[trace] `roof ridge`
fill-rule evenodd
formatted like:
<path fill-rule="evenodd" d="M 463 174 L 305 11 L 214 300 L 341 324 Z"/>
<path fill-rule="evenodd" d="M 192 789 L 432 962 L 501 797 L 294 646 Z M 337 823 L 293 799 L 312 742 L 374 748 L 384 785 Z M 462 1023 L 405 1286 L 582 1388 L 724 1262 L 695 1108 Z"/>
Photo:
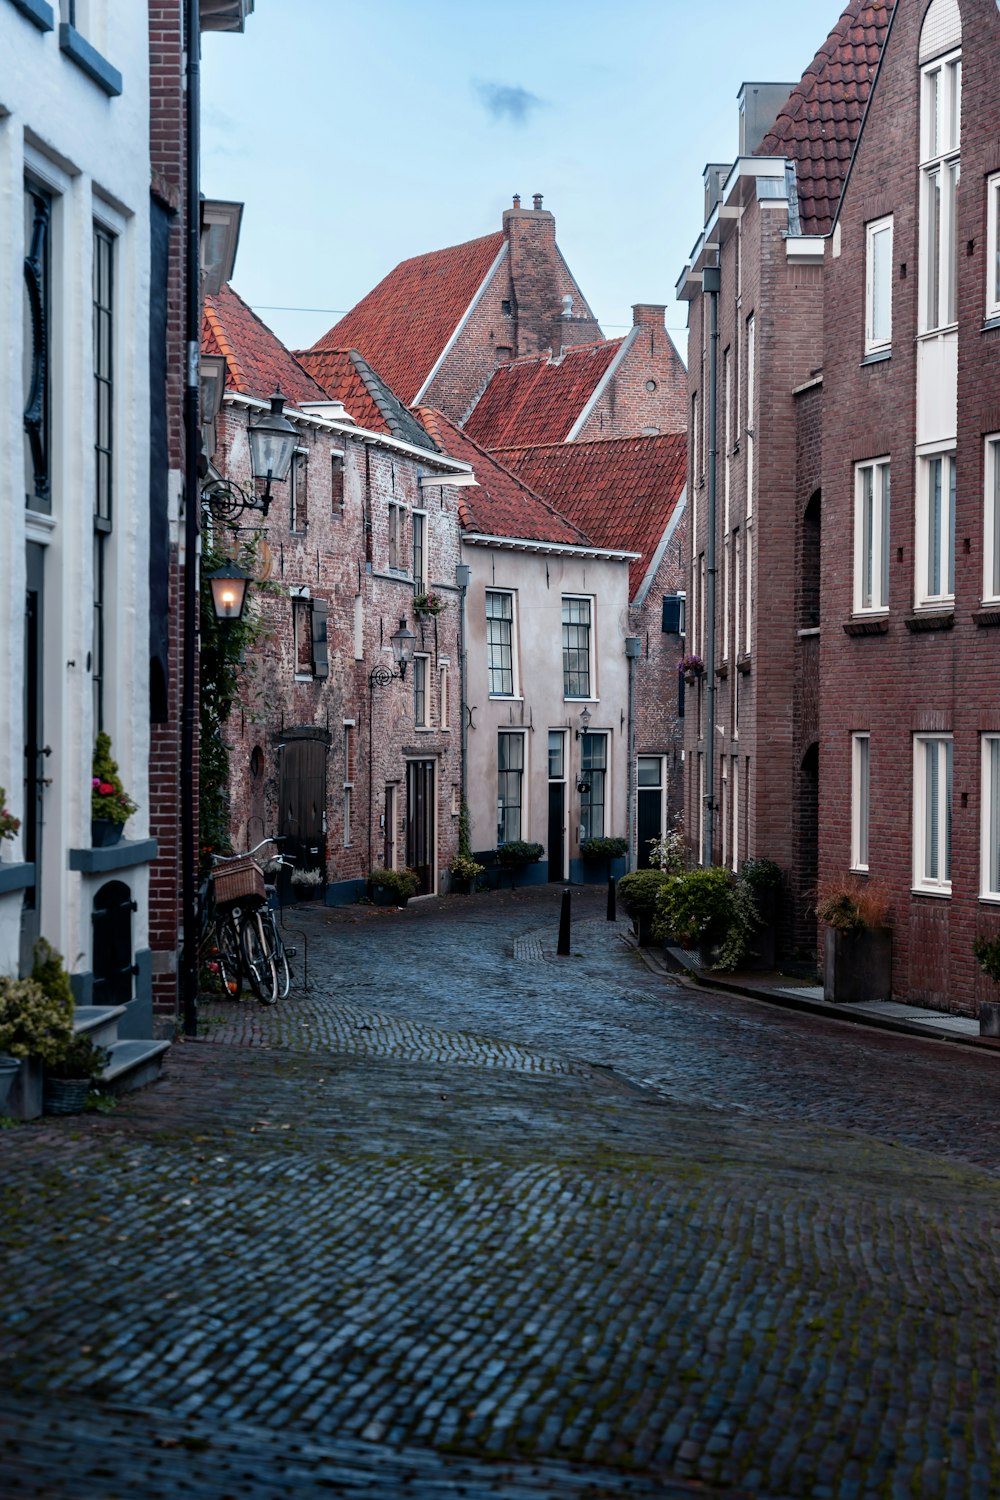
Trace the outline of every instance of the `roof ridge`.
<path fill-rule="evenodd" d="M 504 452 L 551 449 L 581 449 L 587 447 L 599 447 L 603 449 L 626 443 L 653 443 L 669 440 L 687 442 L 687 430 L 679 432 L 641 434 L 628 434 L 610 438 L 595 438 L 558 442 L 508 444 L 495 449 L 487 450 L 491 455 Z"/>
<path fill-rule="evenodd" d="M 227 333 L 222 316 L 217 306 L 217 298 L 206 296 L 204 300 L 204 313 L 210 324 L 213 333 L 225 358 L 237 390 L 242 394 L 252 394 L 249 379 L 232 342 Z"/>

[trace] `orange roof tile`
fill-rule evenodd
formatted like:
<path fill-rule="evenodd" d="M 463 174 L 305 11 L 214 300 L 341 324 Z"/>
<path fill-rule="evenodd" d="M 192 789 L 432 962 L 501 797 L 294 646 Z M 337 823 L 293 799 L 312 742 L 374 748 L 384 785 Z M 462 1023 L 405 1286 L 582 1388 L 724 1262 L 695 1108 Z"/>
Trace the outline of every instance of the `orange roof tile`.
<path fill-rule="evenodd" d="M 774 126 L 758 148 L 758 154 L 787 156 L 796 162 L 802 233 L 825 234 L 832 227 L 889 25 L 893 0 L 851 0 L 824 44 L 779 113 Z"/>
<path fill-rule="evenodd" d="M 434 444 L 413 413 L 407 409 L 356 350 L 331 350 L 297 352 L 297 357 L 309 374 L 315 378 L 329 398 L 342 401 L 349 415 L 360 425 L 371 431 L 385 433 L 418 446 L 433 448 Z"/>
<path fill-rule="evenodd" d="M 313 350 L 357 348 L 406 404 L 412 403 L 489 271 L 505 241 L 502 230 L 493 234 L 402 262 L 314 345 Z"/>
<path fill-rule="evenodd" d="M 584 531 L 598 547 L 641 553 L 641 558 L 630 565 L 630 595 L 634 598 L 683 492 L 686 480 L 687 436 L 682 433 L 502 449 L 493 455 Z"/>
<path fill-rule="evenodd" d="M 478 442 L 490 449 L 514 443 L 533 444 L 563 442 L 623 344 L 622 338 L 569 348 L 557 361 L 548 356 L 520 359 L 499 365 L 465 423 L 465 430 Z"/>
<path fill-rule="evenodd" d="M 324 400 L 324 392 L 271 331 L 229 285 L 224 285 L 217 296 L 205 298 L 202 347 L 205 352 L 221 352 L 227 359 L 227 388 L 263 400 L 268 400 L 278 389 L 292 405 Z"/>
<path fill-rule="evenodd" d="M 583 531 L 537 494 L 440 412 L 432 408 L 419 407 L 414 410 L 440 450 L 452 458 L 473 465 L 478 485 L 461 491 L 460 520 L 464 530 L 488 535 L 584 546 L 588 545 L 588 538 Z"/>

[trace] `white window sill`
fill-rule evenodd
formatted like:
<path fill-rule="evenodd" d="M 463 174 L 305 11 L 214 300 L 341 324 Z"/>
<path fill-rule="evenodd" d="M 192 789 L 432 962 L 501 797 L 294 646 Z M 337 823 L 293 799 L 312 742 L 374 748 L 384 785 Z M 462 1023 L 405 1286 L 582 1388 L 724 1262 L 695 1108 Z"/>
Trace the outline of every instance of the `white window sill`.
<path fill-rule="evenodd" d="M 854 873 L 868 875 L 870 872 L 870 867 L 866 865 L 855 864 L 850 866 L 851 873 Z"/>
<path fill-rule="evenodd" d="M 950 899 L 952 895 L 952 889 L 950 884 L 946 886 L 925 886 L 917 885 L 911 886 L 911 894 L 919 896 L 925 896 L 940 899 Z"/>
<path fill-rule="evenodd" d="M 487 695 L 491 701 L 498 702 L 523 702 L 525 698 L 521 694 L 497 694 L 491 693 Z"/>
<path fill-rule="evenodd" d="M 1000 893 L 988 892 L 981 892 L 978 898 L 981 904 L 996 905 L 1000 905 Z"/>
<path fill-rule="evenodd" d="M 313 682 L 314 678 L 313 674 L 300 673 L 296 673 L 294 677 L 294 681 L 300 683 L 309 683 Z"/>
<path fill-rule="evenodd" d="M 924 598 L 914 604 L 914 612 L 927 614 L 953 612 L 955 604 L 955 595 L 937 596 Z"/>
<path fill-rule="evenodd" d="M 892 348 L 890 344 L 867 348 L 861 362 L 863 366 L 880 363 L 889 360 L 892 355 Z"/>

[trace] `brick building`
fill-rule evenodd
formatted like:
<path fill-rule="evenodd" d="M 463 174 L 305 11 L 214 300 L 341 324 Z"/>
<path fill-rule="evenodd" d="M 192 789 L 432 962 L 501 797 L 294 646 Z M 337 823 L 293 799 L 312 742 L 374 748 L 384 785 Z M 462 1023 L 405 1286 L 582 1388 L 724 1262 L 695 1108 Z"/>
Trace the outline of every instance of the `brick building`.
<path fill-rule="evenodd" d="M 851 872 L 883 883 L 892 898 L 893 991 L 912 1001 L 969 1013 L 997 992 L 972 958 L 973 940 L 997 935 L 1000 898 L 1000 670 L 996 633 L 1000 620 L 1000 91 L 1000 15 L 993 0 L 902 0 L 895 6 L 866 118 L 828 245 L 825 276 L 826 333 L 823 367 L 820 875 L 831 880 Z"/>
<path fill-rule="evenodd" d="M 264 625 L 263 639 L 250 653 L 240 708 L 224 731 L 230 759 L 231 832 L 235 847 L 247 847 L 278 833 L 300 869 L 320 870 L 329 904 L 357 898 L 371 869 L 384 864 L 417 869 L 424 893 L 447 887 L 446 867 L 457 850 L 461 787 L 461 739 L 458 678 L 461 591 L 455 582 L 459 553 L 458 488 L 468 467 L 442 455 L 419 423 L 363 364 L 347 358 L 337 367 L 355 408 L 372 425 L 363 428 L 339 399 L 331 399 L 229 287 L 207 301 L 203 353 L 225 355 L 226 384 L 213 462 L 220 475 L 250 485 L 247 425 L 280 385 L 300 441 L 287 481 L 276 485 L 259 552 L 254 606 Z M 375 669 L 394 666 L 390 638 L 404 620 L 416 641 L 405 679 L 377 680 Z M 444 602 L 439 614 L 422 613 L 415 601 L 431 592 Z"/>
<path fill-rule="evenodd" d="M 821 518 L 821 379 L 824 360 L 824 254 L 888 24 L 887 6 L 852 0 L 798 85 L 745 84 L 740 92 L 740 155 L 734 164 L 710 164 L 705 170 L 705 226 L 679 283 L 678 296 L 689 302 L 689 517 L 691 552 L 686 651 L 705 665 L 693 678 L 686 717 L 686 827 L 694 856 L 737 867 L 746 856 L 769 856 L 785 871 L 787 895 L 780 938 L 786 949 L 814 952 L 815 924 L 808 910 L 815 885 L 820 756 L 819 693 L 819 541 Z M 715 573 L 708 530 L 712 279 L 718 282 Z M 838 336 L 839 317 L 830 317 L 828 340 Z M 708 810 L 713 833 L 711 853 L 705 849 Z M 714 636 L 710 595 L 716 582 Z"/>

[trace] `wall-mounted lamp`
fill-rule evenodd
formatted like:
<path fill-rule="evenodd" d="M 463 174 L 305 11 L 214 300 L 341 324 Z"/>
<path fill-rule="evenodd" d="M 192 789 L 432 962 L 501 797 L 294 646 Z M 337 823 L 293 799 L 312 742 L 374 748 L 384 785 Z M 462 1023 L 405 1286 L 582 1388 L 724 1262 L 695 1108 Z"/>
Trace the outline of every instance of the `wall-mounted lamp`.
<path fill-rule="evenodd" d="M 284 398 L 278 390 L 270 399 L 270 410 L 248 425 L 248 435 L 253 480 L 264 480 L 265 488 L 261 495 L 246 490 L 231 479 L 217 479 L 205 488 L 205 498 L 217 517 L 228 522 L 236 521 L 244 510 L 256 510 L 267 516 L 271 499 L 271 482 L 282 482 L 286 479 L 299 438 L 297 430 L 284 414 Z"/>
<path fill-rule="evenodd" d="M 215 616 L 220 621 L 237 621 L 242 617 L 249 577 L 236 563 L 231 560 L 206 577 L 211 589 Z"/>
<path fill-rule="evenodd" d="M 588 707 L 585 705 L 580 714 L 580 723 L 575 736 L 577 740 L 586 735 L 589 730 L 592 715 Z"/>
<path fill-rule="evenodd" d="M 407 627 L 405 618 L 401 618 L 397 629 L 390 638 L 394 662 L 399 668 L 398 673 L 381 664 L 374 666 L 369 675 L 370 686 L 384 686 L 394 680 L 405 680 L 407 664 L 412 661 L 416 637 Z"/>

